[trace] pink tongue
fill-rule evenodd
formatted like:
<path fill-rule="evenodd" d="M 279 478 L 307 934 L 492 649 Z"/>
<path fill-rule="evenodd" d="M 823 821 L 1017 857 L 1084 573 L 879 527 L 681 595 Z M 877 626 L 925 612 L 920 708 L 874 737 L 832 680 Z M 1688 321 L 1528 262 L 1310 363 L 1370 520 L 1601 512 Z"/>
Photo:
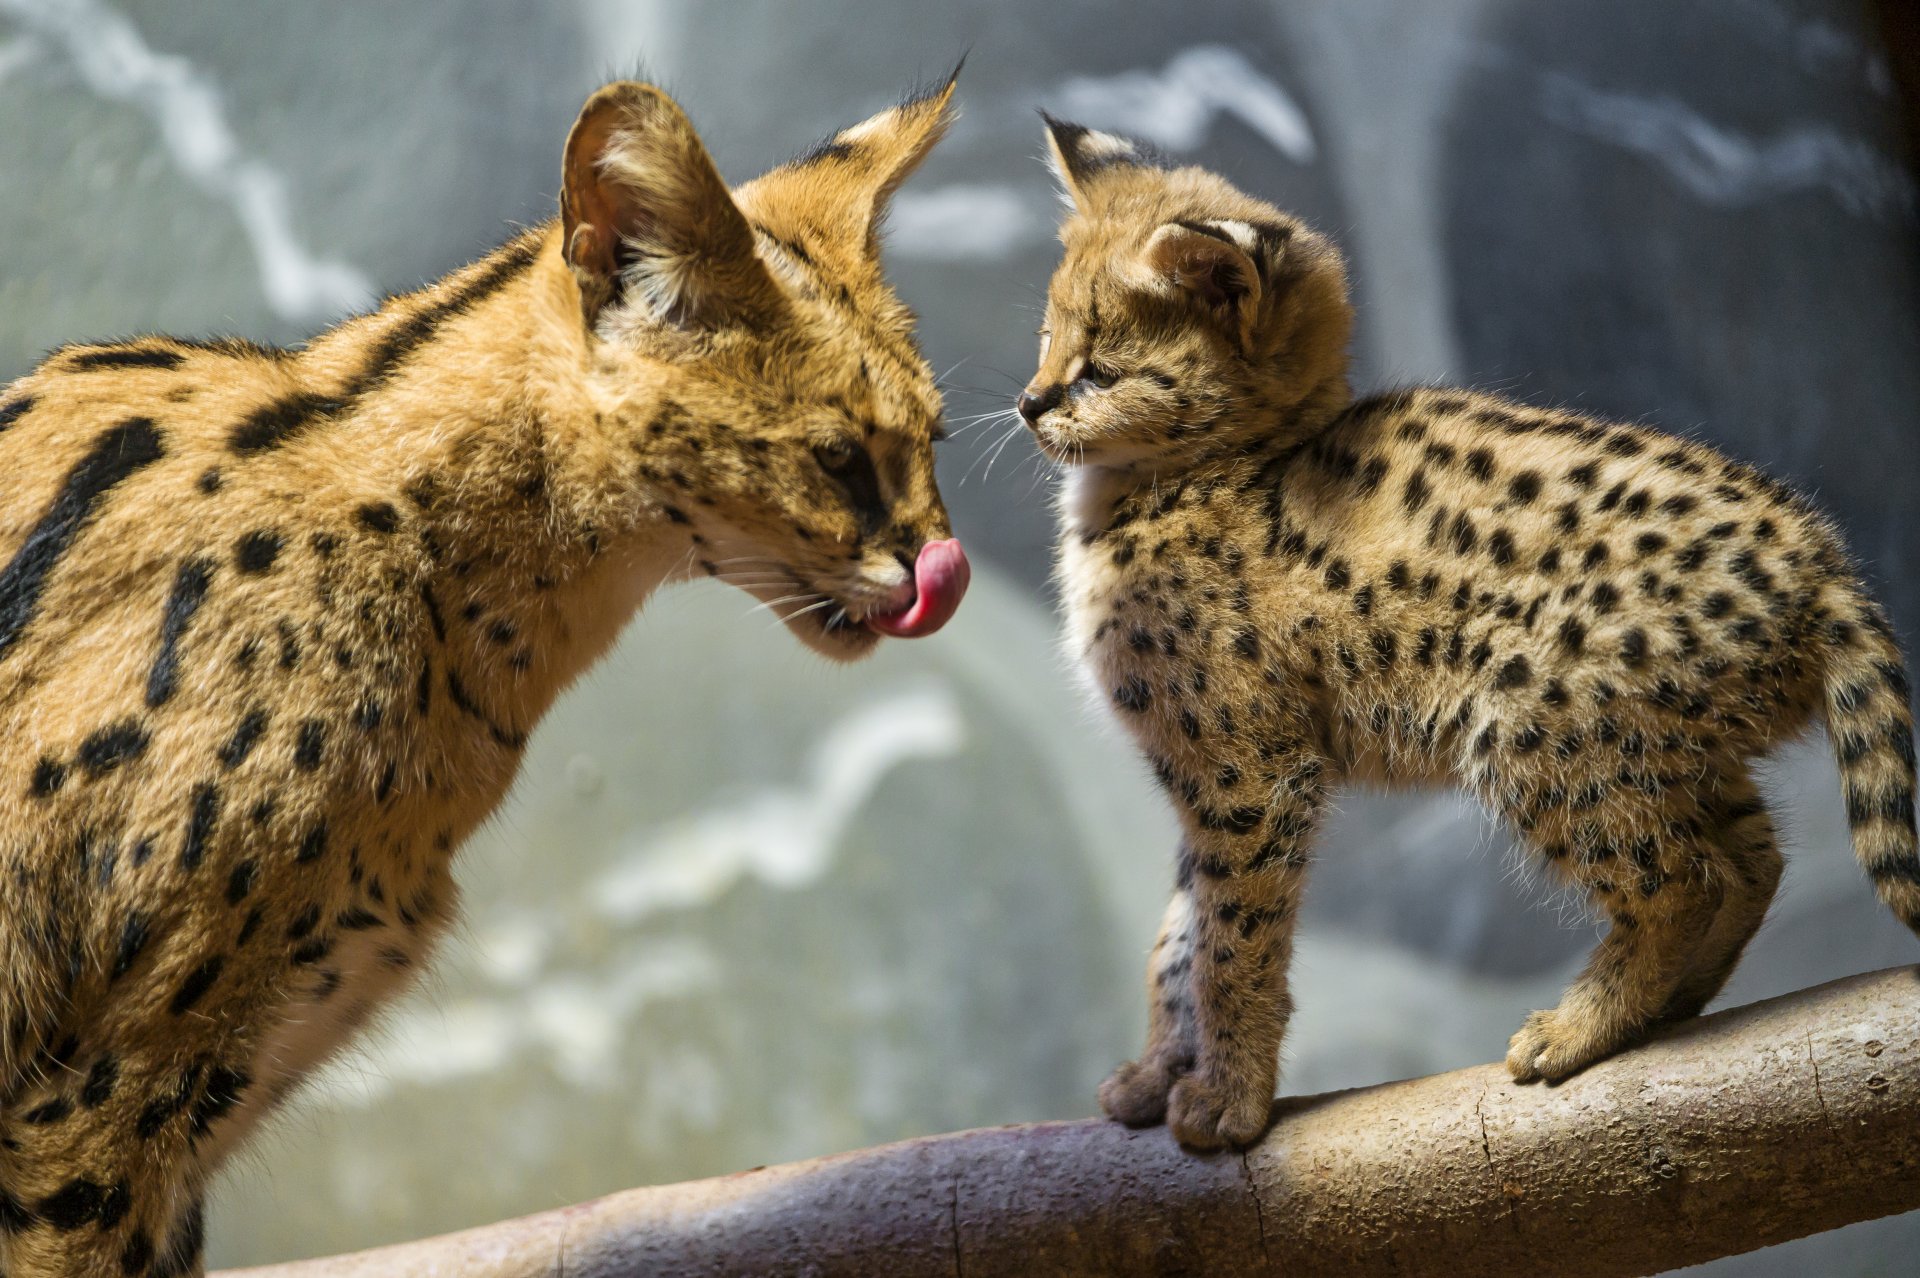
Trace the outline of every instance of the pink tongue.
<path fill-rule="evenodd" d="M 926 542 L 919 553 L 914 572 L 917 595 L 913 603 L 901 612 L 866 617 L 866 625 L 881 634 L 904 638 L 924 637 L 937 631 L 954 615 L 970 582 L 970 565 L 958 540 Z"/>

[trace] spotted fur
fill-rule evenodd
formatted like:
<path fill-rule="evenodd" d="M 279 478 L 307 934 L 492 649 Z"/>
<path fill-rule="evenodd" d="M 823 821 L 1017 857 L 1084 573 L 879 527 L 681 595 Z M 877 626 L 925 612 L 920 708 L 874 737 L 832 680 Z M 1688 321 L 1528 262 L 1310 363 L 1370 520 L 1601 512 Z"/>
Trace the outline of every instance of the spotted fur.
<path fill-rule="evenodd" d="M 1150 760 L 1184 825 L 1177 888 L 1149 966 L 1151 1025 L 1146 1051 L 1103 1085 L 1104 1108 L 1127 1123 L 1167 1122 L 1189 1146 L 1244 1145 L 1265 1130 L 1290 1003 L 1286 970 L 1315 832 L 1332 790 L 1347 783 L 1459 783 L 1504 817 L 1548 870 L 1584 888 L 1612 928 L 1557 1008 L 1530 1016 L 1509 1047 L 1516 1080 L 1559 1079 L 1631 1042 L 1655 1023 L 1697 1013 L 1721 987 L 1770 904 L 1782 869 L 1771 820 L 1751 774 L 1755 758 L 1823 717 L 1842 769 L 1855 850 L 1886 905 L 1920 931 L 1912 721 L 1906 671 L 1885 612 L 1871 599 L 1833 526 L 1789 488 L 1707 447 L 1657 431 L 1450 389 L 1415 389 L 1354 399 L 1346 375 L 1350 311 L 1339 253 L 1308 226 L 1197 168 L 1167 169 L 1126 140 L 1052 122 L 1052 156 L 1074 207 L 1062 230 L 1066 258 L 1051 283 L 1040 368 L 1020 401 L 1043 450 L 1065 464 L 1058 571 L 1072 655 Z"/>
<path fill-rule="evenodd" d="M 0 726 L 13 746 L 0 773 L 0 1272 L 11 1277 L 197 1274 L 207 1177 L 264 1113 L 409 981 L 455 912 L 451 855 L 511 784 L 529 733 L 562 688 L 600 654 L 655 585 L 697 575 L 733 580 L 767 602 L 806 644 L 836 660 L 860 656 L 876 642 L 861 617 L 904 605 L 914 552 L 949 529 L 932 475 L 941 404 L 903 308 L 882 280 L 873 228 L 888 195 L 937 138 L 948 120 L 952 83 L 845 131 L 827 152 L 728 191 L 678 106 L 654 88 L 627 82 L 591 97 L 565 148 L 562 216 L 431 286 L 343 324 L 299 351 L 158 337 L 61 350 L 0 395 Z"/>

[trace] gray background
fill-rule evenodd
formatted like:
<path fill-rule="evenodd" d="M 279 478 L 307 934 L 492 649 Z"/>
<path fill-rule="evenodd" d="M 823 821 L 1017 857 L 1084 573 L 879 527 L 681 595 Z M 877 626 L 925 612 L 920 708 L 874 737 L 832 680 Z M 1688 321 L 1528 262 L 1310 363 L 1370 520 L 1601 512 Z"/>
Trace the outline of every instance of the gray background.
<path fill-rule="evenodd" d="M 1342 241 L 1355 265 L 1360 385 L 1443 379 L 1657 424 L 1712 440 L 1814 491 L 1846 527 L 1910 641 L 1916 624 L 1916 192 L 1894 79 L 1863 6 L 1834 0 L 1312 0 L 1112 5 L 679 2 L 0 0 L 0 379 L 19 374 L 59 341 L 159 330 L 298 341 L 341 312 L 446 271 L 551 210 L 560 140 L 588 89 L 641 66 L 682 99 L 728 175 L 743 179 L 882 105 L 969 50 L 961 125 L 901 195 L 888 253 L 959 419 L 1004 408 L 1029 371 L 1055 213 L 1033 107 L 1144 136 L 1310 218 Z M 942 481 L 981 582 L 951 631 L 850 672 L 824 672 L 732 594 L 691 588 L 657 600 L 611 661 L 541 729 L 511 811 L 463 856 L 471 919 L 430 985 L 241 1162 L 214 1204 L 213 1257 L 228 1264 L 355 1247 L 556 1205 L 592 1194 L 975 1124 L 1090 1113 L 1093 1084 L 1139 1033 L 1138 967 L 1164 885 L 1170 824 L 1137 762 L 1071 694 L 1050 645 L 1047 482 L 1027 441 L 988 422 L 945 447 Z M 1526 1008 L 1549 1004 L 1592 938 L 1579 913 L 1525 882 L 1501 833 L 1451 797 L 1352 795 L 1328 835 L 1306 918 L 1287 1088 L 1350 1086 L 1496 1058 Z M 1729 994 L 1741 1001 L 1916 957 L 1849 863 L 1831 765 L 1815 741 L 1772 769 L 1794 858 L 1784 897 Z M 1728 1274 L 1894 1274 L 1920 1250 L 1920 1219 L 1868 1224 L 1709 1268 Z M 676 724 L 671 756 L 632 725 Z"/>

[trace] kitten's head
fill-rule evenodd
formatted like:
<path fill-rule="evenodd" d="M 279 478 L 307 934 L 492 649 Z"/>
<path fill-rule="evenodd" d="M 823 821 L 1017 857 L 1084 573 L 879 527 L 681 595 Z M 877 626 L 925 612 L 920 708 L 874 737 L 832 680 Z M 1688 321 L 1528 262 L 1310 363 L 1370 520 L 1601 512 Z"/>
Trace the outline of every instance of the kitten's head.
<path fill-rule="evenodd" d="M 1309 429 L 1347 401 L 1347 350 L 1352 318 L 1342 257 L 1331 243 L 1295 219 L 1198 167 L 1175 167 L 1134 141 L 1046 117 L 1051 162 L 1072 207 L 1060 230 L 1066 253 L 1050 284 L 1037 371 L 1018 404 L 1044 451 L 1055 460 L 1113 466 L 1194 454 L 1259 435 Z"/>
<path fill-rule="evenodd" d="M 567 142 L 560 233 L 587 330 L 589 369 L 618 442 L 636 455 L 638 498 L 665 518 L 655 535 L 687 538 L 689 568 L 731 581 L 765 601 L 809 647 L 840 660 L 865 654 L 880 633 L 910 636 L 936 630 L 957 604 L 967 571 L 934 480 L 933 442 L 943 434 L 941 397 L 914 337 L 914 318 L 887 284 L 880 267 L 878 231 L 889 197 L 949 126 L 953 80 L 832 136 L 804 156 L 730 190 L 678 104 L 654 86 L 611 84 L 589 99 Z"/>

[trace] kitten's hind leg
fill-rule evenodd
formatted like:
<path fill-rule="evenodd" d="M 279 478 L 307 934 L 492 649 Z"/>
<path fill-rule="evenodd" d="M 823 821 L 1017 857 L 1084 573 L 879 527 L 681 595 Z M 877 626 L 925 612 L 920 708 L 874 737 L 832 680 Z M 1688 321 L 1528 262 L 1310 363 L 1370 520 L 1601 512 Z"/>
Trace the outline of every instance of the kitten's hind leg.
<path fill-rule="evenodd" d="M 1714 845 L 1693 834 L 1699 812 L 1657 812 L 1651 804 L 1624 797 L 1611 804 L 1606 817 L 1569 821 L 1562 843 L 1549 845 L 1547 856 L 1582 881 L 1610 920 L 1610 929 L 1555 1009 L 1532 1013 L 1511 1040 L 1506 1063 L 1515 1080 L 1561 1080 L 1639 1038 L 1672 1001 L 1692 967 L 1724 900 L 1726 872 Z"/>
<path fill-rule="evenodd" d="M 1099 1101 L 1106 1114 L 1130 1126 L 1150 1126 L 1164 1121 L 1168 1094 L 1175 1082 L 1192 1068 L 1195 1056 L 1195 1040 L 1192 957 L 1196 933 L 1189 882 L 1192 872 L 1191 854 L 1184 842 L 1181 849 L 1181 884 L 1169 902 L 1147 968 L 1149 1023 L 1146 1047 L 1138 1060 L 1122 1063 L 1099 1088 Z"/>
<path fill-rule="evenodd" d="M 1697 1014 L 1718 994 L 1765 917 L 1776 892 L 1784 868 L 1771 818 L 1751 777 L 1744 773 L 1724 785 L 1702 813 L 1707 818 L 1705 837 L 1717 847 L 1725 880 L 1725 897 L 1685 976 L 1661 1013 L 1661 1020 L 1678 1020 Z"/>

